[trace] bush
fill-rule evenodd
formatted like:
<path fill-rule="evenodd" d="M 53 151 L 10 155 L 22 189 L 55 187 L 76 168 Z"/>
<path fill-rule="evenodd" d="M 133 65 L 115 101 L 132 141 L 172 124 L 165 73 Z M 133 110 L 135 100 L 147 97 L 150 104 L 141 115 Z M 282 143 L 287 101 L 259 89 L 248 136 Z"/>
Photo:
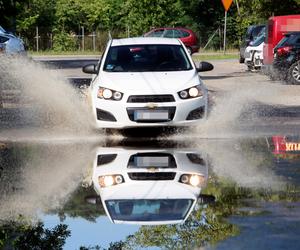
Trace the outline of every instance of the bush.
<path fill-rule="evenodd" d="M 53 50 L 56 51 L 73 51 L 77 50 L 76 42 L 76 38 L 69 34 L 62 31 L 63 32 L 57 33 L 55 34 L 53 38 Z"/>

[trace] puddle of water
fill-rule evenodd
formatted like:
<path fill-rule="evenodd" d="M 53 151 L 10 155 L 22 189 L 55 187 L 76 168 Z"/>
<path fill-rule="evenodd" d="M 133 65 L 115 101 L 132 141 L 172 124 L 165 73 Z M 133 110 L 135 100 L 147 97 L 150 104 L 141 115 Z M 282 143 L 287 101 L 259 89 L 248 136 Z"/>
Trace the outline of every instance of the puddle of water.
<path fill-rule="evenodd" d="M 114 225 L 105 217 L 105 212 L 101 204 L 94 206 L 86 203 L 85 197 L 90 191 L 81 186 L 84 178 L 89 179 L 92 175 L 92 163 L 97 155 L 94 146 L 88 145 L 60 144 L 18 144 L 6 145 L 7 149 L 2 148 L 1 155 L 1 166 L 5 166 L 1 173 L 0 191 L 0 220 L 6 219 L 18 220 L 21 213 L 27 221 L 33 221 L 43 220 L 46 228 L 55 226 L 60 223 L 68 224 L 68 229 L 73 231 L 74 235 L 67 238 L 65 249 L 73 249 L 82 245 L 88 246 L 87 240 L 92 244 L 96 244 L 107 247 L 110 242 L 116 242 L 122 240 L 124 244 L 135 244 L 139 249 L 149 246 L 171 246 L 167 244 L 176 244 L 171 239 L 178 237 L 177 244 L 194 244 L 199 246 L 215 237 L 220 240 L 226 237 L 237 233 L 237 229 L 224 219 L 229 215 L 237 213 L 244 198 L 265 199 L 272 204 L 273 199 L 298 199 L 286 191 L 286 184 L 290 182 L 291 169 L 295 169 L 295 165 L 289 168 L 289 173 L 280 173 L 276 171 L 278 161 L 274 157 L 264 138 L 248 140 L 203 140 L 198 143 L 192 142 L 186 143 L 190 149 L 177 147 L 169 149 L 169 153 L 176 155 L 178 151 L 187 152 L 191 149 L 199 151 L 204 158 L 209 162 L 209 182 L 207 188 L 202 191 L 206 194 L 216 195 L 216 204 L 205 206 L 197 205 L 185 224 L 181 225 L 139 226 Z M 146 145 L 136 148 L 128 147 L 115 148 L 106 147 L 102 148 L 104 153 L 115 154 L 123 153 L 121 159 L 125 159 L 125 168 L 129 157 L 134 151 L 138 152 L 149 149 Z M 191 237 L 187 243 L 182 237 L 184 232 L 194 235 L 203 235 L 200 237 Z M 176 163 L 184 169 L 188 163 L 183 159 L 176 158 Z M 109 238 L 102 239 L 102 231 L 111 232 Z M 114 171 L 121 166 L 122 162 L 118 160 L 116 167 L 110 167 Z M 159 237 L 162 231 L 166 237 L 164 242 Z M 166 150 L 166 142 L 162 142 L 161 150 Z M 149 234 L 153 236 L 150 243 L 145 236 Z M 82 227 L 89 236 L 81 235 Z M 134 235 L 132 239 L 126 238 L 128 234 Z M 225 234 L 221 237 L 220 233 L 225 230 Z M 124 157 L 129 149 L 128 157 Z M 168 187 L 164 186 L 160 193 Z M 289 214 L 291 220 L 294 214 Z M 282 193 L 284 198 L 279 198 Z M 209 225 L 213 225 L 213 231 Z M 158 146 L 153 148 L 159 150 Z"/>

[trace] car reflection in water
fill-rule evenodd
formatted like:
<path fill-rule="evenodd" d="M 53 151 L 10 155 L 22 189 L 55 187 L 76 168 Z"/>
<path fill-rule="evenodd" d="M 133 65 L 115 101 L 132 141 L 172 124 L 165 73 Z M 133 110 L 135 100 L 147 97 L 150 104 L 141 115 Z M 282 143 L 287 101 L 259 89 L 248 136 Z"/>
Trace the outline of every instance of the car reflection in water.
<path fill-rule="evenodd" d="M 99 148 L 97 152 L 97 156 L 94 162 L 93 171 L 93 183 L 95 191 L 100 195 L 103 206 L 107 215 L 113 223 L 122 223 L 146 225 L 170 224 L 183 223 L 192 211 L 199 199 L 201 190 L 206 184 L 208 173 L 207 161 L 198 152 L 185 150 L 156 150 L 137 150 L 121 148 Z"/>

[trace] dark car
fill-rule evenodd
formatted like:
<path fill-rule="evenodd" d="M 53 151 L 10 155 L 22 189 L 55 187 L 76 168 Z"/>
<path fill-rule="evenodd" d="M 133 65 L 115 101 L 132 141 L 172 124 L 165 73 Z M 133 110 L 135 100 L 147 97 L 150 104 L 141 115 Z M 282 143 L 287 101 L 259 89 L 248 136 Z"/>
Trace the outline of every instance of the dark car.
<path fill-rule="evenodd" d="M 278 76 L 282 79 L 287 81 L 288 83 L 295 84 L 300 84 L 300 31 L 298 32 L 291 32 L 284 35 L 284 36 L 277 45 L 274 50 L 274 56 L 273 67 Z"/>
<path fill-rule="evenodd" d="M 190 54 L 192 54 L 196 52 L 198 52 L 199 48 L 200 48 L 197 36 L 195 34 L 192 30 L 185 28 L 177 27 L 175 28 L 156 28 L 151 30 L 145 34 L 143 35 L 146 37 L 159 37 L 174 38 L 178 38 L 183 42 L 187 49 Z"/>
<path fill-rule="evenodd" d="M 245 57 L 244 55 L 246 47 L 247 47 L 251 44 L 249 43 L 253 41 L 262 33 L 265 28 L 265 25 L 252 25 L 248 27 L 244 37 L 241 44 L 240 49 L 240 57 L 239 61 L 240 63 L 244 63 L 245 61 Z"/>

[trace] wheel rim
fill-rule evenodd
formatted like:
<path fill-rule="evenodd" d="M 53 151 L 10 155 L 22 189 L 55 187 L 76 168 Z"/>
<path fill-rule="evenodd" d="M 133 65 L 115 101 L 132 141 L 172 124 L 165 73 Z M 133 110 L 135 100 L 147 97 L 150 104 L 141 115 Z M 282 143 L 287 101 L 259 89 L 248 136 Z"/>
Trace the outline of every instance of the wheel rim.
<path fill-rule="evenodd" d="M 292 75 L 295 80 L 300 83 L 300 70 L 299 65 L 296 65 L 292 71 Z"/>

